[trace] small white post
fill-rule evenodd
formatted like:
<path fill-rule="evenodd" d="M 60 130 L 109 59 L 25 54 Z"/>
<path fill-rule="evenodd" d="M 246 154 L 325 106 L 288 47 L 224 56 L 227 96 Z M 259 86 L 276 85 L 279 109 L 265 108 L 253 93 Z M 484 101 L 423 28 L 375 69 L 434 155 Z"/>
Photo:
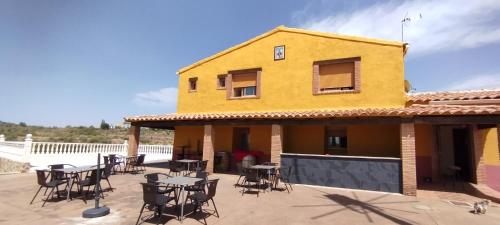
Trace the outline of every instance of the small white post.
<path fill-rule="evenodd" d="M 128 140 L 124 140 L 122 151 L 122 155 L 127 155 L 128 153 Z"/>
<path fill-rule="evenodd" d="M 27 134 L 25 139 L 24 148 L 24 156 L 23 161 L 25 162 L 29 162 L 30 155 L 31 151 L 32 143 L 32 134 Z"/>
<path fill-rule="evenodd" d="M 4 134 L 0 134 L 0 142 L 5 142 L 5 138 Z"/>

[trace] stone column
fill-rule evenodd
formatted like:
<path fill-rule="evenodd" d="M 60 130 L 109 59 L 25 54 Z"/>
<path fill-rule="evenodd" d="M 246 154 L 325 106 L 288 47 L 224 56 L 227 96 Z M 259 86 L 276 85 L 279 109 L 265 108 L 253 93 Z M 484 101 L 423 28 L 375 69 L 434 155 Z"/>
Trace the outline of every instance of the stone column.
<path fill-rule="evenodd" d="M 128 131 L 128 156 L 131 156 L 138 155 L 138 148 L 140 137 L 140 126 L 135 125 L 131 125 Z"/>
<path fill-rule="evenodd" d="M 0 142 L 5 142 L 5 137 L 2 133 L 0 136 Z"/>
<path fill-rule="evenodd" d="M 272 124 L 271 139 L 271 153 L 270 151 L 271 158 L 271 162 L 279 164 L 278 165 L 278 167 L 281 163 L 281 154 L 283 151 L 283 129 L 282 125 L 278 124 Z"/>
<path fill-rule="evenodd" d="M 473 145 L 472 143 L 473 150 L 475 175 L 474 173 L 475 181 L 478 184 L 486 184 L 485 164 L 484 159 L 484 152 L 485 136 L 485 132 L 482 132 L 483 130 L 478 129 L 476 125 L 472 126 Z"/>
<path fill-rule="evenodd" d="M 206 170 L 209 173 L 213 173 L 214 165 L 214 147 L 215 133 L 213 127 L 214 126 L 210 124 L 204 126 L 204 130 L 203 151 L 203 160 L 207 160 L 208 162 Z"/>
<path fill-rule="evenodd" d="M 404 195 L 416 196 L 417 185 L 416 172 L 416 161 L 415 134 L 414 123 L 402 123 L 400 126 L 401 155 L 402 171 L 402 191 Z"/>

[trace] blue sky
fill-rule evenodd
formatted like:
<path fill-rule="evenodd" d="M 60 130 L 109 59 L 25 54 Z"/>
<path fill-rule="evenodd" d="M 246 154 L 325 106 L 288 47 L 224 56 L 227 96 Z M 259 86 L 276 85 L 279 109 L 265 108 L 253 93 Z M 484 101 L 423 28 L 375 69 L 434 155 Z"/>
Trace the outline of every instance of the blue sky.
<path fill-rule="evenodd" d="M 0 120 L 50 126 L 81 125 L 98 125 L 101 119 L 114 123 L 122 121 L 122 117 L 129 115 L 175 112 L 177 83 L 176 70 L 281 25 L 331 32 L 372 37 L 400 40 L 401 19 L 406 15 L 412 20 L 405 25 L 405 40 L 412 45 L 406 59 L 406 78 L 411 81 L 416 91 L 457 90 L 484 88 L 500 88 L 500 6 L 498 1 L 485 0 L 476 2 L 456 0 L 428 1 L 368 1 L 372 4 L 361 1 L 305 1 L 299 0 L 275 1 L 96 1 L 2 0 L 0 7 Z"/>

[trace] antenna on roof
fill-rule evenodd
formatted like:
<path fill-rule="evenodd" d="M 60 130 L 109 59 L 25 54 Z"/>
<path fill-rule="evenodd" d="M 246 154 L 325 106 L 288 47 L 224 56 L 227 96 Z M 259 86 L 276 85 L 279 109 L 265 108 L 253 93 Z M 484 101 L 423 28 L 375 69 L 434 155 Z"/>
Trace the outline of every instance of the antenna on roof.
<path fill-rule="evenodd" d="M 406 12 L 406 13 L 402 20 L 401 21 L 401 41 L 404 42 L 404 27 L 407 26 L 407 22 L 411 22 L 411 18 L 408 16 L 408 12 Z M 423 14 L 419 13 L 419 19 L 422 19 L 422 15 Z"/>
<path fill-rule="evenodd" d="M 402 20 L 401 21 L 401 41 L 404 42 L 404 27 L 406 24 L 406 22 L 410 22 L 411 20 L 408 16 L 408 12 L 406 12 L 406 13 Z"/>

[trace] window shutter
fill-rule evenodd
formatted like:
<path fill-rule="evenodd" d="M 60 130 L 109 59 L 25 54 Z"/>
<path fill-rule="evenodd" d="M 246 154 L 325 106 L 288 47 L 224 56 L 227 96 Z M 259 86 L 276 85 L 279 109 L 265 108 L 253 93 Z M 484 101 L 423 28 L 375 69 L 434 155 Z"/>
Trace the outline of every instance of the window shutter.
<path fill-rule="evenodd" d="M 353 87 L 354 85 L 353 80 L 354 82 L 354 62 L 349 62 L 347 63 L 341 63 L 322 65 L 319 66 L 319 84 L 320 82 L 319 89 L 328 88 L 334 88 Z"/>
<path fill-rule="evenodd" d="M 253 73 L 235 74 L 232 75 L 232 88 L 237 88 L 246 87 L 257 86 L 256 75 L 256 74 L 254 71 Z"/>

